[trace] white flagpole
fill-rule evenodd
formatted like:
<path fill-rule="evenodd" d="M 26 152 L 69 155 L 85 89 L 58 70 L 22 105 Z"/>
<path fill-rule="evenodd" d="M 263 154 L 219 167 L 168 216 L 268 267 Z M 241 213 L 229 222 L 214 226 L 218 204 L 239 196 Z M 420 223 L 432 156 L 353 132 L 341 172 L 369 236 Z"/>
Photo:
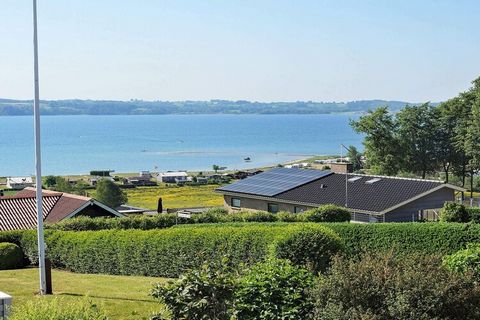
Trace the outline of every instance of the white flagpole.
<path fill-rule="evenodd" d="M 39 89 L 38 53 L 37 22 L 37 4 L 36 0 L 33 0 L 33 22 L 34 60 L 34 117 L 35 139 L 35 156 L 36 178 L 36 194 L 37 216 L 38 251 L 40 287 L 40 294 L 45 296 L 46 292 L 45 254 L 44 232 L 43 227 L 42 193 L 41 157 L 40 132 L 40 112 Z"/>

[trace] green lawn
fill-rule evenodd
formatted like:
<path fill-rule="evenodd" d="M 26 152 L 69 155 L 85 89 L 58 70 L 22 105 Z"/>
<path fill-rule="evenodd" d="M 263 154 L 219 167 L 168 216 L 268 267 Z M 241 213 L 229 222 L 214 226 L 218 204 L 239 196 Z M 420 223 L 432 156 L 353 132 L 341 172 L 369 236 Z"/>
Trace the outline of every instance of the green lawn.
<path fill-rule="evenodd" d="M 154 283 L 160 282 L 165 280 L 161 278 L 83 274 L 77 274 L 63 271 L 53 270 L 52 273 L 54 296 L 73 301 L 86 298 L 96 304 L 103 307 L 111 319 L 147 319 L 152 312 L 159 309 L 159 303 L 151 298 L 148 294 Z M 32 299 L 36 299 L 41 298 L 34 293 L 38 290 L 38 269 L 34 268 L 0 271 L 0 290 L 13 296 L 13 306 L 20 304 Z M 45 298 L 50 299 L 52 295 Z"/>

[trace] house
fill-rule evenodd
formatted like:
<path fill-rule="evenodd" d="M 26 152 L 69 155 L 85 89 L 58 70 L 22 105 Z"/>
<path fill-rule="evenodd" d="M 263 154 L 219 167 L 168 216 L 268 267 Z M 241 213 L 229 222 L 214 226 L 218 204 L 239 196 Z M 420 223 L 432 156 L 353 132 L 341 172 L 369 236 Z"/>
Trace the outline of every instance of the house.
<path fill-rule="evenodd" d="M 90 185 L 94 187 L 96 187 L 97 184 L 99 180 L 105 179 L 109 180 L 113 182 L 115 181 L 113 177 L 109 176 L 97 176 L 89 179 Z"/>
<path fill-rule="evenodd" d="M 34 185 L 32 177 L 7 177 L 6 186 L 6 187 L 10 189 L 19 190 L 23 189 L 27 187 L 31 187 Z"/>
<path fill-rule="evenodd" d="M 45 223 L 54 223 L 65 219 L 79 216 L 98 217 L 124 217 L 124 215 L 109 207 L 91 198 L 65 193 L 43 190 L 43 214 Z M 36 199 L 36 188 L 27 188 L 12 196 L 4 196 L 0 197 L 0 231 L 27 229 L 35 229 L 37 224 Z"/>
<path fill-rule="evenodd" d="M 253 169 L 255 170 L 251 170 L 237 171 L 233 173 L 231 173 L 226 175 L 232 179 L 234 179 L 238 180 L 247 178 L 247 177 L 255 175 L 264 172 L 261 170 Z"/>
<path fill-rule="evenodd" d="M 329 171 L 276 168 L 217 189 L 215 190 L 224 195 L 224 205 L 231 210 L 246 209 L 262 210 L 271 212 L 288 211 L 296 213 L 327 204 L 333 204 L 346 207 L 352 212 L 352 222 L 395 222 L 418 221 L 429 211 L 437 212 L 443 206 L 446 201 L 454 201 L 456 192 L 466 191 L 463 189 L 440 181 L 354 174 Z"/>
<path fill-rule="evenodd" d="M 126 180 L 127 184 L 130 184 L 136 186 L 156 186 L 157 184 L 156 182 L 152 181 L 151 182 L 152 176 L 149 171 L 141 171 L 139 175 L 140 176 L 128 177 Z"/>
<path fill-rule="evenodd" d="M 128 205 L 124 204 L 114 209 L 117 211 L 122 214 L 126 215 L 139 214 L 153 214 L 151 213 L 157 214 L 157 212 L 149 209 L 138 207 Z"/>
<path fill-rule="evenodd" d="M 167 171 L 169 172 L 160 173 L 157 178 L 158 181 L 166 183 L 183 183 L 187 181 L 188 180 L 188 176 L 187 172 L 183 171 L 174 172 L 172 171 Z"/>

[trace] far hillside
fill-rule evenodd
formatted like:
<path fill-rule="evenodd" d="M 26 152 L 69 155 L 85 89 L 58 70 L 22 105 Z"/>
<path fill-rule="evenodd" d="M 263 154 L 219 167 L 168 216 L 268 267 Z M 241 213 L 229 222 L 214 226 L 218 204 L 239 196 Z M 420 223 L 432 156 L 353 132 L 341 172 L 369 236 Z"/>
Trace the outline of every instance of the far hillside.
<path fill-rule="evenodd" d="M 398 111 L 409 103 L 400 101 L 368 100 L 345 102 L 314 102 L 310 101 L 304 102 L 261 102 L 217 100 L 203 101 L 148 101 L 138 100 L 122 101 L 68 100 L 41 101 L 41 111 L 43 115 L 117 115 L 170 114 L 318 114 L 341 113 L 360 113 L 388 105 L 392 111 Z M 10 116 L 29 115 L 33 114 L 32 101 L 24 100 L 0 99 L 0 116 Z"/>

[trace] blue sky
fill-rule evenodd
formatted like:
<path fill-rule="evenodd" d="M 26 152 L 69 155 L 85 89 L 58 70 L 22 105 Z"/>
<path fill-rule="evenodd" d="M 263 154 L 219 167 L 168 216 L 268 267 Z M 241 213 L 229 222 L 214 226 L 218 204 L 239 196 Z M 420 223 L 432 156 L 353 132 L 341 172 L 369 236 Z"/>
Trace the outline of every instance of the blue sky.
<path fill-rule="evenodd" d="M 262 101 L 342 101 L 366 99 L 391 99 L 415 102 L 444 100 L 468 88 L 472 80 L 480 75 L 480 40 L 478 34 L 480 27 L 480 1 L 415 0 L 361 1 L 357 0 L 303 1 L 261 0 L 229 1 L 93 0 L 71 1 L 39 0 L 40 64 L 41 98 L 46 99 L 111 99 L 180 100 L 239 99 Z M 1 0 L 0 5 L 0 97 L 28 99 L 32 97 L 31 0 Z"/>

